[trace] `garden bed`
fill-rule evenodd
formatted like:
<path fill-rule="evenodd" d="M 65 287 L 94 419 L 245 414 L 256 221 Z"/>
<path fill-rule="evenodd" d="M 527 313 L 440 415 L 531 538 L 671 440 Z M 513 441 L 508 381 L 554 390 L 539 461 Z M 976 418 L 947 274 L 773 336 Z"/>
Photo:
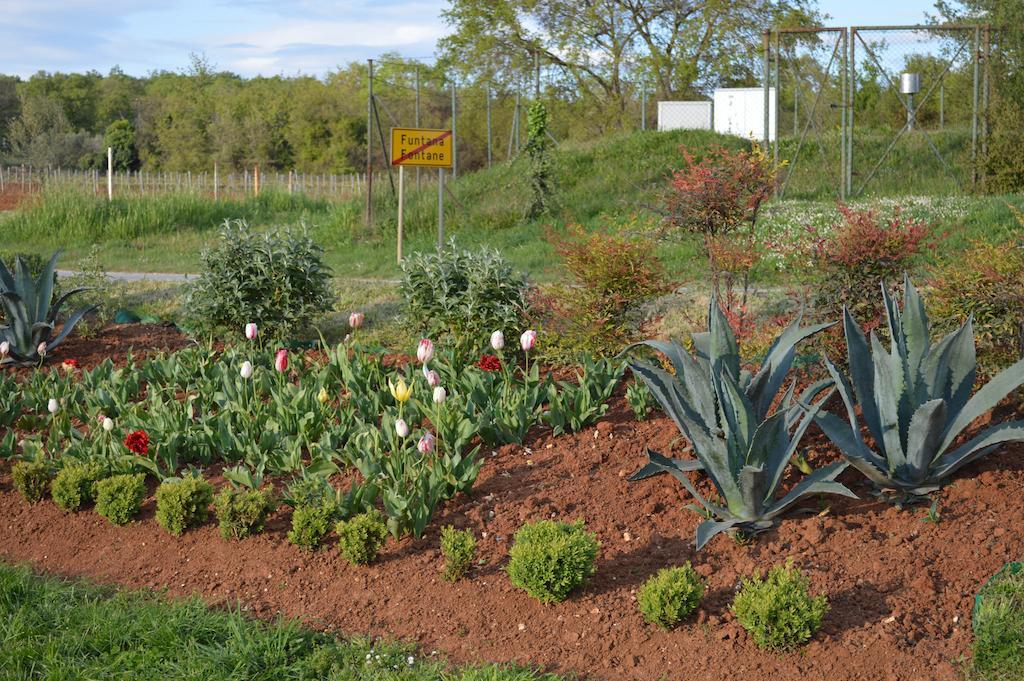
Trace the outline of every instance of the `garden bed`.
<path fill-rule="evenodd" d="M 1024 520 L 1024 446 L 1010 446 L 971 466 L 938 496 L 938 522 L 924 522 L 927 506 L 900 511 L 873 499 L 861 477 L 849 470 L 842 478 L 862 499 L 827 498 L 807 514 L 791 513 L 781 525 L 743 544 L 721 535 L 699 554 L 692 550 L 698 516 L 682 507 L 690 501 L 681 485 L 665 476 L 631 484 L 624 479 L 646 461 L 645 446 L 666 452 L 677 437 L 674 425 L 664 418 L 637 424 L 619 397 L 608 416 L 594 428 L 552 439 L 542 430 L 525 445 L 484 451 L 486 461 L 471 498 L 460 496 L 446 504 L 432 521 L 423 540 L 388 541 L 378 564 L 359 568 L 344 562 L 332 547 L 309 555 L 286 541 L 289 512 L 279 510 L 264 533 L 240 542 L 222 540 L 213 522 L 174 538 L 155 525 L 152 494 L 135 523 L 117 528 L 92 512 L 65 515 L 49 500 L 30 506 L 12 490 L 9 463 L 0 463 L 0 555 L 6 561 L 127 586 L 165 589 L 172 595 L 198 594 L 210 603 L 229 605 L 239 601 L 260 618 L 282 613 L 323 629 L 409 639 L 458 661 L 513 661 L 605 679 L 732 678 L 955 679 L 970 649 L 970 611 L 979 586 L 1005 563 L 1024 555 L 1024 540 L 1017 530 Z M 811 644 L 788 656 L 759 651 L 727 610 L 739 578 L 790 558 L 810 577 L 814 591 L 828 594 L 831 609 Z M 602 543 L 596 574 L 587 586 L 560 605 L 544 606 L 512 586 L 503 571 L 511 536 L 525 520 L 583 518 Z M 635 590 L 657 569 L 689 560 L 708 581 L 708 593 L 697 612 L 675 630 L 667 633 L 645 623 L 636 609 Z M 474 529 L 482 564 L 473 568 L 468 579 L 452 584 L 442 580 L 437 532 L 445 523 Z M 819 434 L 805 441 L 815 466 L 835 457 Z"/>

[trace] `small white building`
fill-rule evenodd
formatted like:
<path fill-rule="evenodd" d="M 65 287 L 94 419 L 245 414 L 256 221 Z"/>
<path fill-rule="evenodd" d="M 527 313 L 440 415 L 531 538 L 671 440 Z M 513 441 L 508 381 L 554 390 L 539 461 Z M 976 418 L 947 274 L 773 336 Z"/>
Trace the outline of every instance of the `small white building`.
<path fill-rule="evenodd" d="M 764 121 L 764 89 L 760 87 L 753 88 L 719 88 L 713 92 L 714 116 L 714 128 L 716 132 L 744 137 L 757 142 L 765 140 Z M 776 137 L 777 123 L 775 114 L 776 106 L 776 88 L 769 88 L 769 122 L 768 141 L 774 141 Z"/>
<path fill-rule="evenodd" d="M 713 126 L 712 101 L 658 101 L 658 116 L 657 121 L 658 131 L 664 131 L 686 129 L 712 130 Z"/>

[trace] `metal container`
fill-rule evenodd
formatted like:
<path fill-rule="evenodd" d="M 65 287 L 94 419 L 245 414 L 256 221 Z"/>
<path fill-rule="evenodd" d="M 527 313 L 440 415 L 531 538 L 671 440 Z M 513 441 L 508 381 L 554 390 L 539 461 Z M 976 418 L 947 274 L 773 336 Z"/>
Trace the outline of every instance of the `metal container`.
<path fill-rule="evenodd" d="M 902 73 L 900 79 L 900 90 L 901 94 L 909 95 L 918 94 L 921 90 L 921 77 L 919 73 Z"/>

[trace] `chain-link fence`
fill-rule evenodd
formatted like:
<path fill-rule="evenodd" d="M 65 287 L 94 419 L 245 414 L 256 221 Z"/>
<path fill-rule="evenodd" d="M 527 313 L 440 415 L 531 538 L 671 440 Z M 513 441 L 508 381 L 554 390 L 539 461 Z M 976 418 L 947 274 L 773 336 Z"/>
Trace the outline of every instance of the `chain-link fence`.
<path fill-rule="evenodd" d="M 774 158 L 783 163 L 778 191 L 781 196 L 835 196 L 843 198 L 865 194 L 950 193 L 973 188 L 979 181 L 978 160 L 983 153 L 987 136 L 989 27 L 979 25 L 942 25 L 938 26 L 897 26 L 774 30 L 765 33 L 765 89 L 776 88 L 776 137 L 772 147 Z"/>

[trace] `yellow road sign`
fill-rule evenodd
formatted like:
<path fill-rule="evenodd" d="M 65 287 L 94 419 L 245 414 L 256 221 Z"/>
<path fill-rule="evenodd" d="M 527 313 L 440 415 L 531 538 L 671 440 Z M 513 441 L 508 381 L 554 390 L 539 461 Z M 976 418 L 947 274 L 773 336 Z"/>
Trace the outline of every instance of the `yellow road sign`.
<path fill-rule="evenodd" d="M 392 165 L 401 166 L 414 166 L 448 168 L 452 166 L 453 148 L 452 149 L 453 136 L 451 130 L 411 128 L 391 128 L 391 151 Z"/>

